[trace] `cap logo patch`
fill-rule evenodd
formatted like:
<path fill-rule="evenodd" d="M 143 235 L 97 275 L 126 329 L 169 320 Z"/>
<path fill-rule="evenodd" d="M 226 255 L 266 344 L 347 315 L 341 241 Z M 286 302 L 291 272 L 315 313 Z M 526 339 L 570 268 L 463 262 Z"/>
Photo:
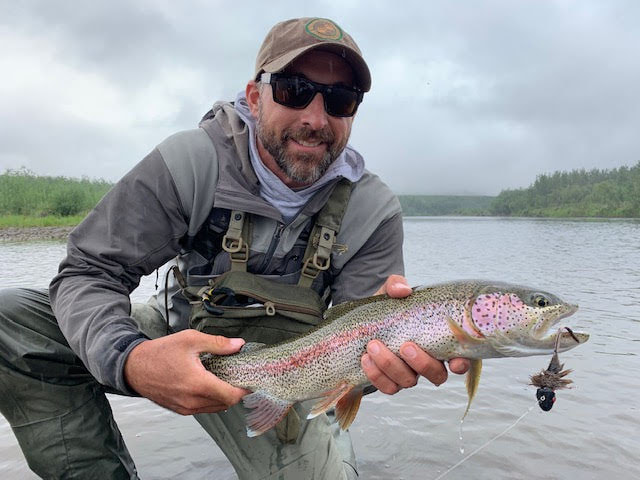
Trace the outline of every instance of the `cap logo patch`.
<path fill-rule="evenodd" d="M 330 40 L 337 41 L 342 39 L 343 33 L 339 26 L 327 19 L 317 18 L 312 20 L 305 26 L 305 30 L 311 35 L 321 40 Z"/>

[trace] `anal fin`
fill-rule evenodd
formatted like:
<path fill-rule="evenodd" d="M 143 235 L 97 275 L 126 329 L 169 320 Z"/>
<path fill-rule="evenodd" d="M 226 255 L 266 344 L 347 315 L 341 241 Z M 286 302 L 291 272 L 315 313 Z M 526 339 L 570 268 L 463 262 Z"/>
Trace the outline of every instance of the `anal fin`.
<path fill-rule="evenodd" d="M 464 414 L 462 418 L 465 418 L 469 410 L 472 401 L 477 391 L 481 374 L 482 366 L 482 359 L 470 359 L 471 366 L 466 376 L 466 387 L 468 395 L 468 402 L 467 407 Z"/>
<path fill-rule="evenodd" d="M 272 428 L 282 420 L 294 404 L 274 396 L 265 391 L 260 390 L 243 397 L 243 403 L 246 408 L 250 409 L 245 418 L 247 431 L 247 435 L 250 437 L 258 436 Z"/>

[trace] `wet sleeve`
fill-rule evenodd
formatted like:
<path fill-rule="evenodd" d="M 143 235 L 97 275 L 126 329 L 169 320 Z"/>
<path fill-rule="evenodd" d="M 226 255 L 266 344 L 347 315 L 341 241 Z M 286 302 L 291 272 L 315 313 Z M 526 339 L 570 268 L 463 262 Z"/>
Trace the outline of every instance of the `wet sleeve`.
<path fill-rule="evenodd" d="M 176 255 L 180 247 L 180 240 L 187 231 L 189 219 L 184 209 L 173 178 L 158 149 L 155 149 L 113 187 L 79 226 L 74 229 L 68 239 L 67 254 L 50 286 L 51 303 L 60 327 L 70 346 L 100 383 L 131 394 L 122 374 L 127 355 L 136 345 L 146 339 L 139 334 L 131 316 L 129 294 L 138 286 L 141 276 L 149 274 Z"/>

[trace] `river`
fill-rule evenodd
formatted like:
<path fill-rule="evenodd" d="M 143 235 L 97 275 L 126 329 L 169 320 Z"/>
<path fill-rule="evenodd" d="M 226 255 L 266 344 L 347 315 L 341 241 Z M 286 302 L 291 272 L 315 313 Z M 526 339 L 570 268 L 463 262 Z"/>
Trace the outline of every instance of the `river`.
<path fill-rule="evenodd" d="M 411 285 L 435 283 L 448 280 L 476 278 L 515 282 L 545 289 L 581 306 L 579 312 L 564 323 L 592 333 L 588 343 L 560 356 L 566 367 L 572 369 L 573 389 L 558 392 L 556 405 L 547 413 L 535 406 L 535 389 L 527 385 L 529 376 L 546 367 L 550 357 L 485 360 L 478 394 L 460 431 L 460 419 L 467 403 L 463 377 L 453 375 L 439 388 L 423 380 L 417 386 L 391 397 L 378 393 L 366 397 L 351 430 L 362 479 L 435 479 L 444 474 L 443 479 L 640 479 L 640 220 L 517 219 L 454 217 L 430 217 L 405 219 L 405 253 L 406 273 Z M 235 479 L 233 470 L 214 444 L 192 419 L 173 414 L 145 400 L 110 396 L 115 416 L 143 479 Z M 28 284 L 46 287 L 65 251 L 62 243 L 36 242 L 32 243 L 0 243 L 1 286 Z M 27 467 L 8 424 L 0 416 L 0 478 L 36 479 Z M 143 302 L 153 290 L 155 278 L 145 278 L 132 297 Z"/>

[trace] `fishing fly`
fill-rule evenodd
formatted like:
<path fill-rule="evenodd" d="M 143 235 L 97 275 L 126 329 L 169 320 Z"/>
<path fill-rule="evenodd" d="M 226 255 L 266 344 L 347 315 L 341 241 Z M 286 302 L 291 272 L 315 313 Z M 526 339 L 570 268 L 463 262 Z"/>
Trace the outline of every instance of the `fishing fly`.
<path fill-rule="evenodd" d="M 556 401 L 555 390 L 568 388 L 573 381 L 565 377 L 573 370 L 563 370 L 564 364 L 560 364 L 558 351 L 562 330 L 566 330 L 573 339 L 578 343 L 580 342 L 571 329 L 567 327 L 562 327 L 558 333 L 556 340 L 553 354 L 550 362 L 547 368 L 539 373 L 530 377 L 530 385 L 537 386 L 536 397 L 540 408 L 544 411 L 550 411 Z"/>

